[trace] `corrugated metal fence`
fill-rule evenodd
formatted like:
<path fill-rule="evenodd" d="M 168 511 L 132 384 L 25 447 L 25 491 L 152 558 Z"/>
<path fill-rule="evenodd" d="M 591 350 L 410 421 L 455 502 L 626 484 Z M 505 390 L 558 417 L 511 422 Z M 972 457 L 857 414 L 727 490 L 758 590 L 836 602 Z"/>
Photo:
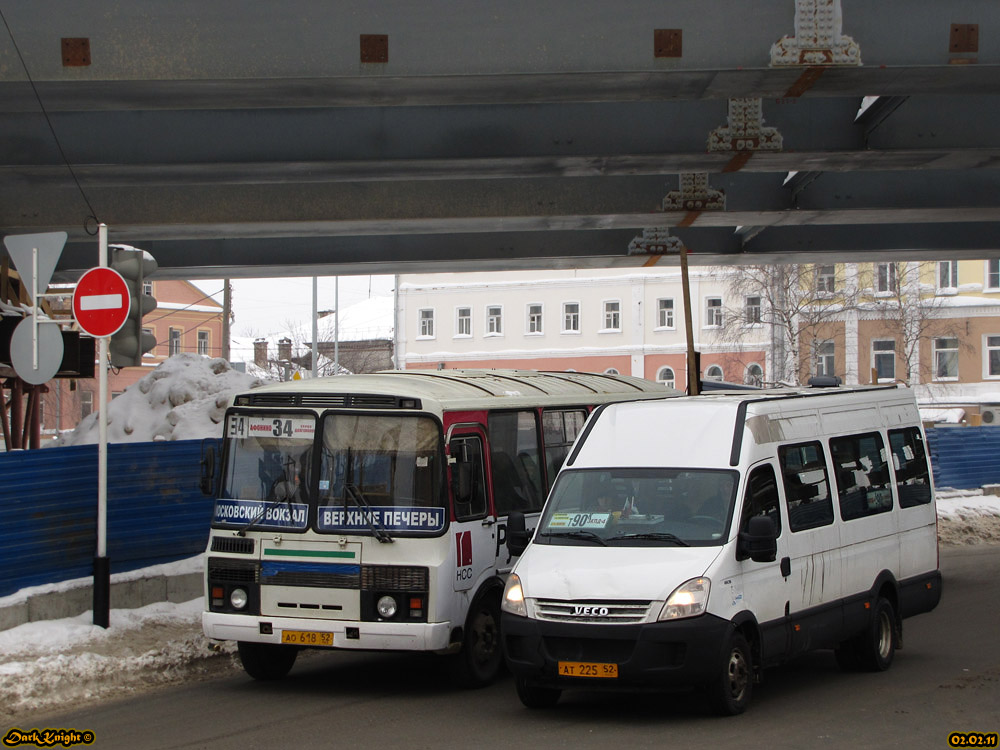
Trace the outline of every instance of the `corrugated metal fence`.
<path fill-rule="evenodd" d="M 940 487 L 949 487 L 957 489 L 973 489 L 989 484 L 1000 484 L 1000 426 L 957 427 L 933 427 L 926 431 L 934 472 L 935 486 Z"/>
<path fill-rule="evenodd" d="M 92 575 L 96 544 L 97 484 L 97 445 L 0 453 L 0 597 L 26 587 Z M 114 573 L 189 557 L 205 550 L 213 502 L 202 494 L 198 486 L 202 440 L 114 444 L 108 446 L 108 555 Z"/>

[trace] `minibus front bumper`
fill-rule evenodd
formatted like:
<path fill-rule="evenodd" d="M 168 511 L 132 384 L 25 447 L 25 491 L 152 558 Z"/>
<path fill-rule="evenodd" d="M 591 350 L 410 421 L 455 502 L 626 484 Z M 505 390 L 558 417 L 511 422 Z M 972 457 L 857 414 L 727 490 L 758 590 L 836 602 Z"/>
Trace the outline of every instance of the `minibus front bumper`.
<path fill-rule="evenodd" d="M 503 645 L 507 664 L 514 675 L 533 685 L 563 689 L 578 687 L 592 688 L 631 687 L 684 687 L 705 685 L 717 676 L 722 665 L 724 652 L 733 629 L 729 621 L 710 614 L 668 622 L 620 625 L 550 622 L 513 615 L 505 612 L 502 616 Z M 617 666 L 617 677 L 609 679 L 586 677 L 567 677 L 560 673 L 560 662 Z M 598 673 L 609 671 L 599 667 Z"/>

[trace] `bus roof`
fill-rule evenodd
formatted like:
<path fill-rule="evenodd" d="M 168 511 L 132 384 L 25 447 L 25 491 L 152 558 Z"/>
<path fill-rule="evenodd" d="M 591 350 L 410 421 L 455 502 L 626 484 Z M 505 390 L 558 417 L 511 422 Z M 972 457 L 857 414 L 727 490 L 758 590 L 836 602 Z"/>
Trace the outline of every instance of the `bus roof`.
<path fill-rule="evenodd" d="M 239 406 L 332 408 L 348 406 L 392 408 L 399 399 L 416 399 L 447 403 L 447 408 L 460 409 L 510 407 L 534 403 L 541 399 L 550 404 L 602 403 L 618 399 L 651 398 L 679 395 L 679 391 L 639 377 L 590 373 L 500 369 L 460 370 L 394 370 L 362 375 L 347 375 L 270 384 L 238 395 L 233 402 Z"/>

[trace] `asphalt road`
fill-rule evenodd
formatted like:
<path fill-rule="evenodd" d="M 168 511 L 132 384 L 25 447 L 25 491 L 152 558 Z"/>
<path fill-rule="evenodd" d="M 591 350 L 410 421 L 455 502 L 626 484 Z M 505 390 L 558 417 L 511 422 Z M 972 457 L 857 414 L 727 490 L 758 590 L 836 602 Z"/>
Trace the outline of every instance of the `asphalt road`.
<path fill-rule="evenodd" d="M 285 682 L 260 684 L 240 675 L 166 689 L 73 712 L 36 717 L 38 727 L 89 729 L 97 734 L 93 747 L 153 750 L 160 748 L 431 748 L 640 748 L 644 747 L 847 748 L 947 748 L 950 732 L 1000 732 L 1000 641 L 997 616 L 1000 597 L 1000 545 L 948 549 L 942 553 L 943 599 L 936 611 L 905 621 L 905 644 L 888 673 L 849 675 L 838 670 L 831 652 L 817 652 L 767 672 L 745 715 L 721 719 L 710 715 L 697 694 L 566 693 L 554 709 L 538 712 L 522 708 L 509 677 L 486 690 L 461 691 L 451 688 L 437 658 L 421 655 L 318 653 L 300 661 Z"/>

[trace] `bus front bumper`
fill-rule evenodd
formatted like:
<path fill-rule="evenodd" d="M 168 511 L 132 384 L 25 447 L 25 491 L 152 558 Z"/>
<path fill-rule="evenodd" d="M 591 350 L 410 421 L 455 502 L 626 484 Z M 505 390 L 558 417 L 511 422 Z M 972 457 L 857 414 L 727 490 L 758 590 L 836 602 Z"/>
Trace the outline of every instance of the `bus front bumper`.
<path fill-rule="evenodd" d="M 448 651 L 452 626 L 448 623 L 406 623 L 337 621 L 300 618 L 228 614 L 203 611 L 202 616 L 203 633 L 212 640 L 230 640 L 261 643 L 282 644 L 282 631 L 298 631 L 312 633 L 330 633 L 334 636 L 332 648 L 365 650 L 423 651 Z"/>

